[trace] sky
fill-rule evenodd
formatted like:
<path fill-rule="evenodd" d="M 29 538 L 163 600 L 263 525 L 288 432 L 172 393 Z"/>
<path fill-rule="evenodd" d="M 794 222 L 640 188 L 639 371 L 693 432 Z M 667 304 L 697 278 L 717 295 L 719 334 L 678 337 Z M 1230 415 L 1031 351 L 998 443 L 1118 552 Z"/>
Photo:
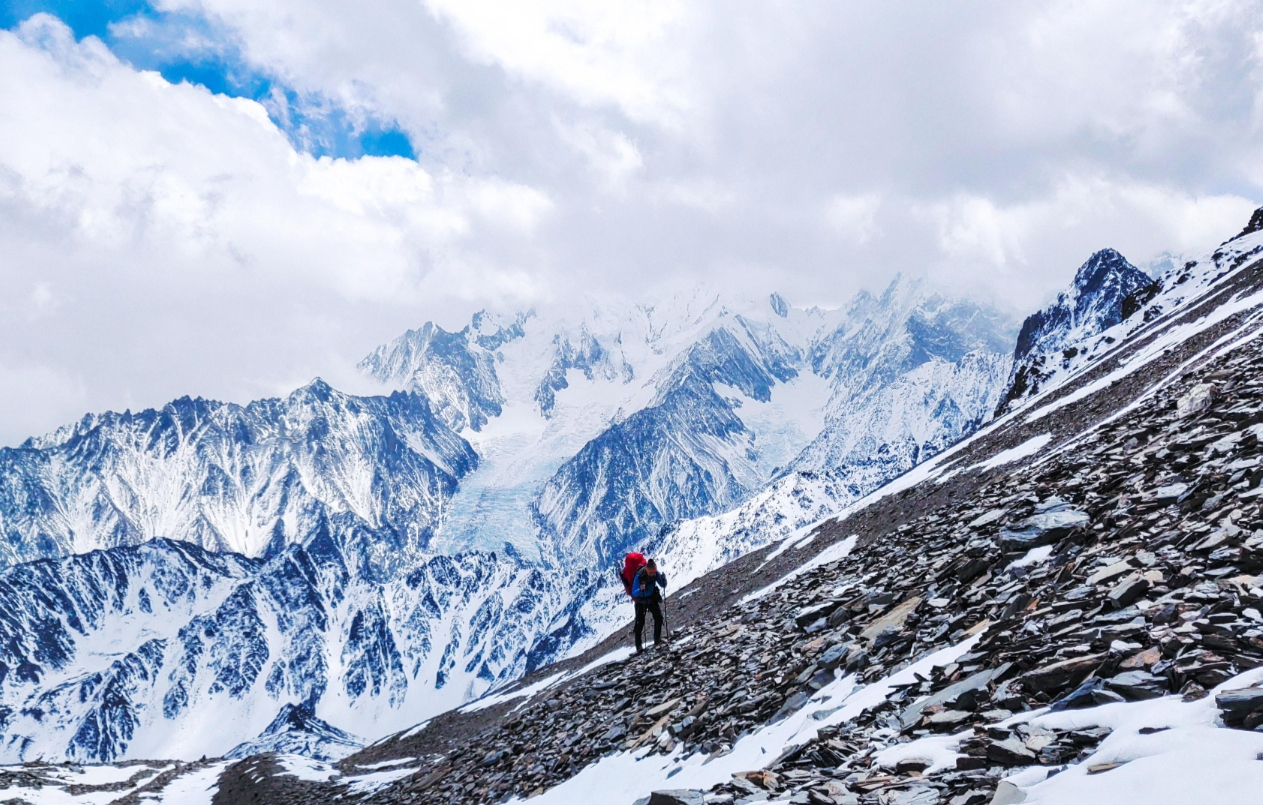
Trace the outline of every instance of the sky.
<path fill-rule="evenodd" d="M 0 444 L 12 445 L 93 411 L 156 406 L 185 394 L 238 401 L 283 394 L 318 375 L 347 390 L 363 389 L 353 364 L 376 345 L 430 319 L 456 330 L 477 310 L 579 305 L 583 294 L 620 294 L 647 300 L 693 282 L 760 296 L 777 290 L 795 305 L 839 306 L 859 289 L 879 290 L 899 272 L 1025 315 L 1047 301 L 1095 249 L 1115 247 L 1142 268 L 1160 265 L 1165 255 L 1197 255 L 1240 230 L 1263 194 L 1263 0 L 1006 0 L 953 3 L 826 2 L 493 0 L 0 0 Z"/>

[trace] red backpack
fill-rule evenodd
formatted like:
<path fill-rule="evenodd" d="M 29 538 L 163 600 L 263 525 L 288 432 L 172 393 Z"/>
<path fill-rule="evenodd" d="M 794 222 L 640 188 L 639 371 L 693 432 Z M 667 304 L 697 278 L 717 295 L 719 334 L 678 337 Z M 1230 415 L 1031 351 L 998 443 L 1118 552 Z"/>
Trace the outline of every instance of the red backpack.
<path fill-rule="evenodd" d="M 645 556 L 638 552 L 630 552 L 625 557 L 622 571 L 619 575 L 628 596 L 631 596 L 633 582 L 636 575 L 647 563 Z"/>

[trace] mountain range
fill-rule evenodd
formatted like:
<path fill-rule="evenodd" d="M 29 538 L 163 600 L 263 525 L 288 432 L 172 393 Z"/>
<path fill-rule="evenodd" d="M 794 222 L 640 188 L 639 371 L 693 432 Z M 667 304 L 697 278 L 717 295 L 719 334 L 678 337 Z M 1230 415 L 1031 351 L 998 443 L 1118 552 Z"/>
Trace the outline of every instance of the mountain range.
<path fill-rule="evenodd" d="M 455 333 L 429 323 L 373 350 L 360 365 L 366 374 L 397 389 L 382 397 L 346 395 L 317 380 L 287 396 L 240 406 L 184 397 L 158 410 L 94 415 L 0 453 L 0 525 L 4 533 L 0 594 L 0 759 L 102 761 L 148 757 L 247 756 L 272 748 L 330 759 L 350 752 L 358 740 L 410 727 L 600 642 L 626 619 L 611 567 L 628 548 L 658 554 L 678 586 L 841 511 L 1002 415 L 1047 392 L 1100 352 L 1119 327 L 1150 320 L 1214 283 L 1240 256 L 1226 252 L 1154 282 L 1108 249 L 1089 259 L 1067 292 L 1021 327 L 994 309 L 899 278 L 879 296 L 863 292 L 840 310 L 794 307 L 777 294 L 750 302 L 699 289 L 653 304 L 593 299 L 562 315 L 480 313 Z"/>

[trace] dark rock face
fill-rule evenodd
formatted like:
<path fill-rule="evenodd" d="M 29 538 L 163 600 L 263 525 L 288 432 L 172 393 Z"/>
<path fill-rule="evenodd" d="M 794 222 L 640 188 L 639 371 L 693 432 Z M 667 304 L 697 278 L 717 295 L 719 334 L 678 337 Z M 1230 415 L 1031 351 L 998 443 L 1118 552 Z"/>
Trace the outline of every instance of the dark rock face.
<path fill-rule="evenodd" d="M 1138 290 L 1151 284 L 1152 280 L 1113 249 L 1104 249 L 1094 254 L 1079 268 L 1069 291 L 1062 294 L 1054 305 L 1027 318 L 1019 334 L 1014 359 L 1020 361 L 1038 349 L 1045 352 L 1050 345 L 1062 345 L 1065 335 L 1089 323 L 1098 332 L 1122 321 L 1122 302 Z"/>
<path fill-rule="evenodd" d="M 256 739 L 241 744 L 228 753 L 225 757 L 237 759 L 272 752 L 298 754 L 324 761 L 336 760 L 362 747 L 363 742 L 351 735 L 330 725 L 315 716 L 311 705 L 303 703 L 283 705 L 274 720 Z"/>
<path fill-rule="evenodd" d="M 1038 393 L 1054 366 L 1061 364 L 1067 365 L 1079 354 L 1075 343 L 1102 332 L 1117 324 L 1148 301 L 1159 290 L 1153 280 L 1113 249 L 1105 249 L 1096 253 L 1078 269 L 1071 287 L 1059 295 L 1056 303 L 1026 318 L 1019 334 L 1014 355 L 1014 365 L 1007 394 L 997 410 L 997 416 L 1007 412 L 1015 402 Z"/>
<path fill-rule="evenodd" d="M 1233 240 L 1252 234 L 1256 232 L 1263 231 L 1263 207 L 1255 210 L 1251 217 L 1247 225 Z"/>
<path fill-rule="evenodd" d="M 783 318 L 787 317 L 789 309 L 789 303 L 778 293 L 772 293 L 769 298 L 769 302 L 775 314 Z"/>

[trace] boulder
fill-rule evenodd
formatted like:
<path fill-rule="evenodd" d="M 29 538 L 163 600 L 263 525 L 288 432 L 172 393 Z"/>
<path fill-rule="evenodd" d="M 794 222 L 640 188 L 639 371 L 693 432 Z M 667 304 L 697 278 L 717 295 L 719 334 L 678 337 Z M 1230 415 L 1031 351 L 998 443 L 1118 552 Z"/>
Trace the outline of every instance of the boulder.
<path fill-rule="evenodd" d="M 1182 418 L 1198 414 L 1209 408 L 1214 399 L 1215 391 L 1213 384 L 1203 383 L 1194 386 L 1184 395 L 1177 400 L 1177 415 Z"/>
<path fill-rule="evenodd" d="M 912 597 L 896 606 L 884 615 L 876 620 L 860 633 L 860 637 L 872 643 L 880 634 L 888 629 L 901 629 L 909 617 L 920 605 L 923 599 L 919 597 Z"/>
<path fill-rule="evenodd" d="M 1037 756 L 1020 741 L 1014 738 L 1009 738 L 1001 741 L 993 741 L 988 744 L 986 750 L 986 758 L 995 763 L 1006 766 L 1021 766 L 1032 765 L 1037 762 Z"/>
<path fill-rule="evenodd" d="M 1154 675 L 1142 670 L 1133 670 L 1119 674 L 1105 682 L 1106 687 L 1122 696 L 1126 700 L 1133 701 L 1163 697 L 1167 692 L 1167 678 Z"/>
<path fill-rule="evenodd" d="M 1226 691 L 1217 695 L 1215 700 L 1225 724 L 1231 726 L 1240 726 L 1253 711 L 1263 710 L 1263 687 L 1251 687 L 1242 689 Z"/>

